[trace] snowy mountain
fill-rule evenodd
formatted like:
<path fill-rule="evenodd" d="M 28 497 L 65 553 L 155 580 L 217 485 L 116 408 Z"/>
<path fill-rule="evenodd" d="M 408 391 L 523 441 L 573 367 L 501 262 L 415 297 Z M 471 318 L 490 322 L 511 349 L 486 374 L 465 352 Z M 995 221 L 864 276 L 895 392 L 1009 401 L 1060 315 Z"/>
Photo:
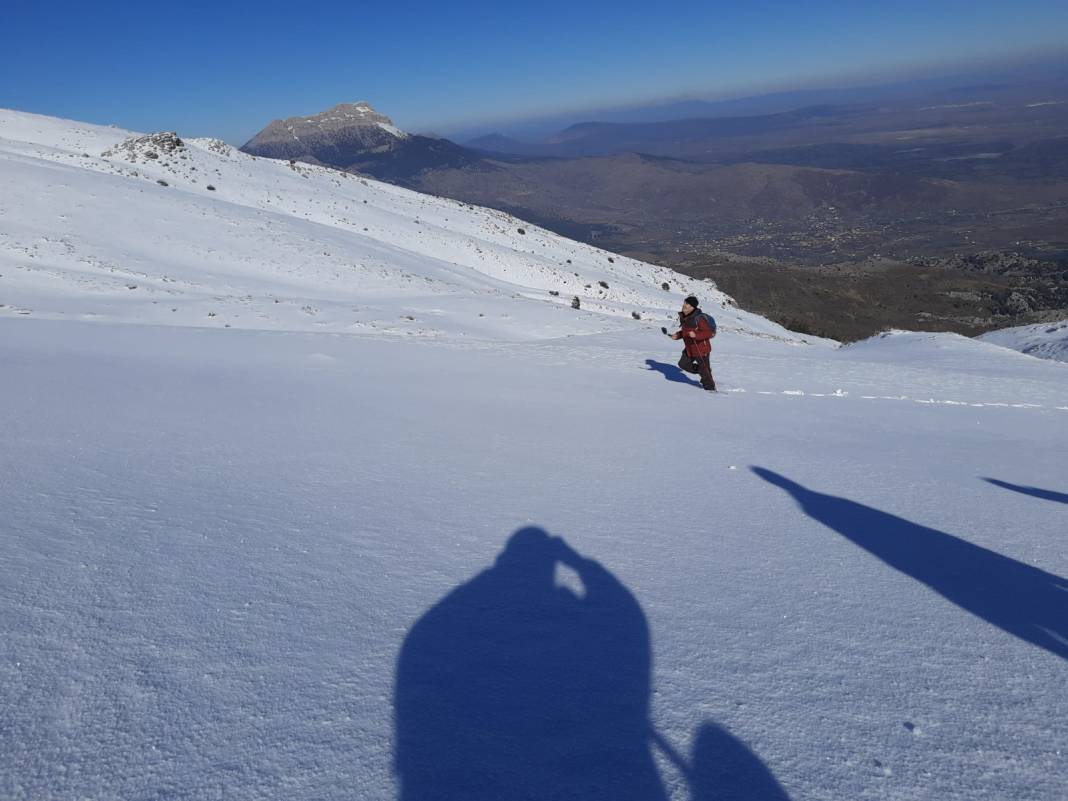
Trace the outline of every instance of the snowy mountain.
<path fill-rule="evenodd" d="M 217 141 L 127 131 L 0 111 L 0 505 L 0 798 L 475 799 L 537 797 L 619 799 L 1024 799 L 1060 801 L 1068 794 L 1068 552 L 1063 546 L 1068 440 L 1068 366 L 955 335 L 894 332 L 846 347 L 794 334 L 737 307 L 711 284 L 572 242 L 508 216 L 317 167 L 246 155 Z M 722 392 L 704 393 L 677 366 L 679 346 L 659 333 L 689 291 L 718 319 L 712 366 Z"/>
<path fill-rule="evenodd" d="M 567 240 L 501 213 L 428 196 L 329 169 L 251 157 L 215 140 L 182 140 L 175 134 L 142 135 L 5 111 L 0 116 L 4 227 L 0 234 L 4 312 L 21 315 L 240 328 L 389 333 L 441 338 L 482 336 L 516 341 L 620 329 L 654 330 L 671 317 L 682 295 L 700 293 L 726 330 L 796 343 L 812 341 L 739 309 L 710 284 Z"/>
<path fill-rule="evenodd" d="M 337 151 L 372 152 L 389 150 L 408 138 L 408 134 L 398 129 L 388 117 L 377 112 L 365 100 L 349 104 L 339 104 L 326 111 L 312 116 L 287 118 L 273 121 L 241 148 L 253 154 L 275 158 L 300 158 L 328 148 Z"/>
<path fill-rule="evenodd" d="M 480 157 L 474 152 L 442 138 L 409 134 L 396 127 L 390 118 L 377 112 L 364 100 L 353 104 L 340 104 L 316 115 L 275 120 L 240 149 L 248 154 L 271 158 L 286 159 L 356 171 L 387 180 L 403 179 L 429 167 L 461 167 L 478 161 Z"/>
<path fill-rule="evenodd" d="M 1064 362 L 1068 362 L 1068 320 L 1057 322 L 1013 327 L 998 330 L 981 335 L 978 339 L 1018 351 L 1032 356 Z"/>

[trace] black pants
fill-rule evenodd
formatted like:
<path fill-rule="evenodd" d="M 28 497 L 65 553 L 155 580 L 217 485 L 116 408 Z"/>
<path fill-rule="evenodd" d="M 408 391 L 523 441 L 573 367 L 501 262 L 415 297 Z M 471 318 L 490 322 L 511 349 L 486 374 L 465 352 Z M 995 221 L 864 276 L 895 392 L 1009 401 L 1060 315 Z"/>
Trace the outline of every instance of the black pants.
<path fill-rule="evenodd" d="M 710 358 L 708 355 L 699 357 L 691 357 L 684 352 L 678 364 L 679 368 L 686 372 L 700 375 L 701 384 L 704 389 L 714 391 L 716 388 L 710 367 Z"/>

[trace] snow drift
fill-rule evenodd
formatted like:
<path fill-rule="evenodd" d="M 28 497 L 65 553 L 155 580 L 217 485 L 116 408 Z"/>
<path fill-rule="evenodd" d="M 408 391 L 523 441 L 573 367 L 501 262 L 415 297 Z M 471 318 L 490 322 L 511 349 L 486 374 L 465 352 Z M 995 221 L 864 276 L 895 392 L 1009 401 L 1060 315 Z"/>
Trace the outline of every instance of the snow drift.
<path fill-rule="evenodd" d="M 1068 320 L 1058 322 L 1020 326 L 998 330 L 979 336 L 980 340 L 1016 350 L 1031 356 L 1064 362 L 1068 362 Z"/>

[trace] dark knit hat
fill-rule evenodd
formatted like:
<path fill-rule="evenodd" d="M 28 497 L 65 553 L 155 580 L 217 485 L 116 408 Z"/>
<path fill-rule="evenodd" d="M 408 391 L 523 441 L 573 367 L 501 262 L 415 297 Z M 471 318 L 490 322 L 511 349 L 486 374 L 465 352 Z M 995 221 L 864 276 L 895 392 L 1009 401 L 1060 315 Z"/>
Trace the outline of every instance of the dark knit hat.
<path fill-rule="evenodd" d="M 696 308 L 699 306 L 699 301 L 695 296 L 691 295 L 684 299 L 684 303 L 691 306 L 691 307 Z"/>

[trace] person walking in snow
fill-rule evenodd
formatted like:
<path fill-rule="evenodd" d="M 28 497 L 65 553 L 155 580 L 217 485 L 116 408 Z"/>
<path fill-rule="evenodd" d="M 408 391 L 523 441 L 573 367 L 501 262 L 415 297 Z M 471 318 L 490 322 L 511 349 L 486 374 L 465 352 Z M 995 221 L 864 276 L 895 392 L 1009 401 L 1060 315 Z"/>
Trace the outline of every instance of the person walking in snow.
<path fill-rule="evenodd" d="M 700 310 L 698 298 L 691 295 L 684 299 L 679 315 L 680 329 L 670 338 L 684 341 L 684 351 L 677 366 L 684 371 L 700 376 L 702 388 L 708 391 L 717 391 L 710 367 L 711 340 L 716 334 L 716 325 L 713 318 Z"/>

